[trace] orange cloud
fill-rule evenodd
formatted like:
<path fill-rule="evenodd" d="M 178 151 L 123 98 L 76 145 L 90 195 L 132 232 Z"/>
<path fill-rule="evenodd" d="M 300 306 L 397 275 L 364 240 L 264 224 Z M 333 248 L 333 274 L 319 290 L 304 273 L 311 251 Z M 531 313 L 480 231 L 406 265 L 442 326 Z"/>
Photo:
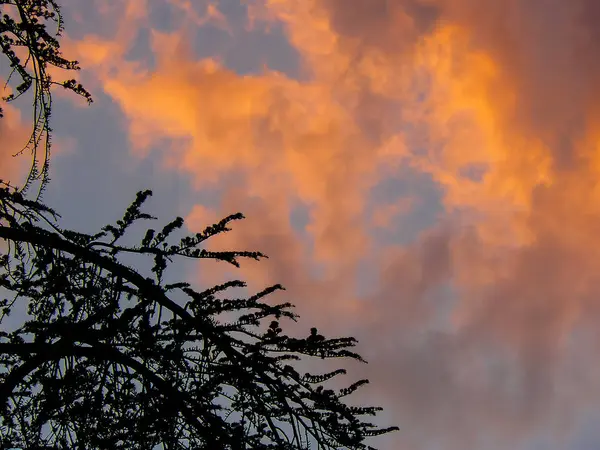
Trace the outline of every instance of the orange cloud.
<path fill-rule="evenodd" d="M 376 170 L 377 161 L 372 156 L 351 118 L 336 102 L 326 86 L 317 83 L 303 84 L 272 71 L 258 76 L 240 76 L 222 67 L 213 60 L 192 61 L 189 48 L 181 36 L 164 34 L 154 31 L 153 46 L 157 60 L 157 69 L 150 73 L 133 64 L 121 63 L 115 76 L 103 74 L 104 88 L 122 107 L 130 122 L 129 130 L 133 146 L 141 150 L 160 139 L 186 140 L 187 145 L 167 158 L 172 165 L 195 174 L 198 187 L 217 182 L 229 171 L 241 171 L 241 181 L 249 190 L 248 194 L 270 199 L 284 193 L 310 206 L 312 218 L 309 229 L 319 243 L 316 256 L 330 261 L 344 247 L 349 253 L 349 262 L 364 252 L 366 241 L 358 225 L 366 191 Z"/>
<path fill-rule="evenodd" d="M 582 12 L 590 14 L 591 2 L 573 2 L 539 12 L 526 2 L 515 1 L 502 3 L 460 1 L 418 2 L 382 2 L 350 10 L 333 2 L 314 2 L 317 20 L 306 20 L 314 11 L 292 2 L 272 2 L 290 27 L 291 39 L 308 54 L 318 76 L 349 60 L 353 66 L 344 68 L 345 81 L 357 76 L 362 82 L 348 85 L 348 97 L 358 92 L 382 104 L 381 97 L 404 99 L 403 118 L 418 132 L 400 139 L 417 142 L 404 157 L 412 167 L 430 174 L 443 189 L 443 204 L 449 217 L 458 224 L 449 242 L 449 258 L 440 252 L 437 257 L 451 262 L 452 270 L 445 277 L 455 285 L 460 300 L 454 308 L 454 326 L 481 342 L 497 339 L 518 355 L 516 370 L 529 377 L 524 387 L 546 386 L 556 365 L 562 360 L 570 334 L 595 294 L 597 264 L 594 260 L 598 239 L 591 231 L 596 225 L 596 183 L 595 105 L 588 100 L 595 98 L 594 67 L 581 71 L 578 59 L 594 60 L 593 30 L 582 32 Z M 381 318 L 374 330 L 380 331 L 389 318 L 389 309 L 401 312 L 424 308 L 423 293 L 436 287 L 426 268 L 413 275 L 421 283 L 418 291 L 405 290 L 403 274 L 422 268 L 423 257 L 418 253 L 382 285 Z M 328 45 L 316 48 L 324 29 L 331 37 L 323 40 Z M 406 91 L 406 86 L 417 86 L 421 99 Z M 291 20 L 288 16 L 295 7 L 301 12 Z M 431 323 L 431 316 L 425 316 L 416 323 Z M 538 396 L 532 404 L 543 404 L 545 400 Z M 334 64 L 325 65 L 331 51 Z M 482 344 L 479 357 L 484 357 L 486 346 Z M 544 387 L 538 395 L 550 395 Z M 351 114 L 361 115 L 360 107 Z M 460 388 L 448 386 L 452 393 Z"/>
<path fill-rule="evenodd" d="M 124 58 L 132 41 L 124 34 L 91 36 L 73 44 L 94 71 L 102 88 L 122 108 L 134 152 L 161 151 L 167 167 L 193 175 L 196 189 L 219 187 L 223 192 L 218 212 L 194 209 L 189 226 L 201 228 L 211 216 L 242 210 L 250 217 L 215 244 L 222 248 L 259 249 L 273 258 L 263 265 L 248 265 L 247 273 L 256 286 L 278 282 L 285 284 L 308 321 L 319 321 L 332 329 L 363 335 L 376 395 L 388 403 L 405 431 L 393 438 L 396 448 L 432 448 L 438 435 L 446 448 L 480 448 L 494 436 L 503 447 L 565 418 L 558 410 L 574 412 L 596 399 L 599 386 L 589 379 L 587 401 L 570 377 L 566 361 L 587 364 L 574 356 L 575 341 L 597 346 L 597 336 L 581 332 L 597 320 L 599 194 L 599 134 L 597 32 L 594 19 L 599 14 L 595 1 L 545 2 L 474 0 L 353 0 L 351 9 L 343 0 L 268 0 L 251 2 L 251 22 L 280 22 L 303 63 L 297 79 L 272 71 L 243 77 L 215 60 L 196 58 L 185 31 L 151 32 L 155 67 Z M 423 202 L 430 184 L 441 192 L 435 224 L 423 223 L 415 238 L 383 249 L 376 241 L 379 226 L 393 228 L 408 217 L 424 222 L 410 205 Z M 425 175 L 408 195 L 399 192 L 374 205 L 369 192 L 386 177 L 402 181 L 406 173 Z M 379 278 L 373 294 L 358 294 L 359 263 L 366 261 Z M 307 221 L 299 232 L 290 217 L 298 206 L 307 209 Z M 570 389 L 554 390 L 557 380 Z M 366 211 L 378 211 L 374 218 L 365 217 Z M 150 26 L 141 19 L 136 26 Z"/>

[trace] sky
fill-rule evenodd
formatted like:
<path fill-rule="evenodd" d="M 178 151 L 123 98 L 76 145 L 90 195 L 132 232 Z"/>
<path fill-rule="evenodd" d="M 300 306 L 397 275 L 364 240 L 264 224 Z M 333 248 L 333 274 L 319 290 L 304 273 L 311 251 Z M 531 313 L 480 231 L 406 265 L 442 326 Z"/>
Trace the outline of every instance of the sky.
<path fill-rule="evenodd" d="M 66 56 L 81 61 L 80 79 L 96 100 L 92 106 L 66 92 L 55 91 L 53 173 L 45 201 L 62 212 L 65 226 L 90 232 L 118 217 L 138 189 L 153 189 L 152 212 L 166 220 L 181 214 L 192 233 L 231 213 L 241 211 L 248 217 L 211 247 L 259 250 L 270 256 L 260 263 L 247 262 L 236 273 L 216 263 L 188 264 L 181 276 L 202 286 L 232 275 L 245 279 L 254 291 L 278 282 L 288 289 L 272 298 L 296 303 L 303 327 L 317 326 L 326 335 L 350 335 L 359 338 L 358 350 L 370 364 L 352 366 L 351 380 L 367 376 L 372 382 L 356 394 L 357 401 L 385 407 L 378 420 L 384 426 L 399 425 L 400 431 L 374 441 L 382 450 L 593 449 L 600 443 L 600 366 L 597 361 L 600 340 L 600 2 L 590 0 L 62 0 L 67 29 L 62 45 Z M 17 180 L 26 161 L 10 158 L 25 138 L 30 126 L 27 105 L 11 104 L 0 122 L 0 176 Z"/>

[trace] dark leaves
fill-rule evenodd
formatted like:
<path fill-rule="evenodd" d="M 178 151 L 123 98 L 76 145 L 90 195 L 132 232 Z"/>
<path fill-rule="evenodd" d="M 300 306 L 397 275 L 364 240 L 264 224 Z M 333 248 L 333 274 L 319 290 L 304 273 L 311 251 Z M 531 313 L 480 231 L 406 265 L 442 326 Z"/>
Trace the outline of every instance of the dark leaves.
<path fill-rule="evenodd" d="M 338 392 L 325 388 L 324 383 L 346 372 L 342 369 L 322 374 L 300 374 L 292 364 L 306 357 L 363 359 L 348 350 L 357 343 L 353 338 L 327 338 L 315 328 L 303 339 L 286 336 L 280 320 L 284 318 L 297 320 L 290 303 L 272 304 L 264 299 L 283 287 L 276 284 L 246 298 L 226 297 L 232 288 L 246 287 L 243 281 L 234 280 L 200 291 L 183 282 L 165 283 L 162 278 L 175 258 L 212 258 L 238 265 L 238 259 L 264 257 L 259 252 L 245 251 L 212 252 L 203 247 L 209 237 L 229 231 L 228 224 L 243 217 L 240 213 L 232 215 L 198 233 L 171 243 L 173 234 L 185 224 L 179 217 L 158 231 L 146 230 L 138 247 L 120 243 L 137 221 L 154 218 L 141 209 L 150 192 L 140 192 L 120 220 L 91 235 L 60 228 L 52 210 L 9 190 L 0 190 L 0 236 L 10 244 L 9 251 L 0 258 L 0 287 L 15 298 L 0 301 L 0 307 L 8 312 L 16 299 L 27 305 L 28 317 L 17 330 L 0 332 L 0 448 L 21 447 L 144 449 L 162 445 L 167 448 L 254 449 L 365 448 L 364 439 L 387 431 L 360 420 L 361 415 L 373 415 L 379 408 L 346 406 L 341 400 L 367 382 L 363 379 Z M 155 280 L 122 263 L 121 256 L 128 253 L 152 260 Z"/>

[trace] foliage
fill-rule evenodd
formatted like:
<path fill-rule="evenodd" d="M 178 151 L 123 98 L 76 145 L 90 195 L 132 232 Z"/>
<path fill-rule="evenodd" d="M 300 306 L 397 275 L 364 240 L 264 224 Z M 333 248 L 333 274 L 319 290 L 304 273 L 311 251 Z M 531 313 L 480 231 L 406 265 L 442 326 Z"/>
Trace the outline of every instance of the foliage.
<path fill-rule="evenodd" d="M 85 98 L 88 102 L 92 101 L 90 93 L 74 79 L 58 82 L 53 80 L 49 71 L 51 67 L 70 71 L 79 69 L 77 61 L 65 59 L 61 52 L 59 39 L 63 31 L 63 19 L 59 5 L 53 0 L 0 0 L 0 50 L 9 62 L 11 70 L 7 84 L 15 74 L 21 79 L 16 88 L 16 92 L 4 97 L 7 102 L 13 101 L 32 89 L 33 93 L 32 114 L 33 130 L 26 145 L 20 152 L 31 151 L 33 160 L 23 188 L 25 190 L 35 180 L 41 180 L 40 189 L 44 188 L 49 179 L 49 160 L 51 144 L 51 135 L 50 120 L 52 104 L 51 86 L 60 86 Z M 38 149 L 43 148 L 43 156 L 40 163 Z M 0 106 L 0 118 L 3 110 Z M 50 26 L 55 26 L 52 32 Z"/>
<path fill-rule="evenodd" d="M 237 266 L 239 258 L 263 258 L 261 252 L 210 252 L 203 247 L 208 238 L 229 230 L 229 223 L 242 218 L 241 214 L 232 215 L 198 233 L 171 243 L 173 232 L 184 224 L 179 217 L 157 232 L 149 228 L 138 246 L 120 244 L 134 222 L 153 218 L 139 209 L 151 192 L 140 192 L 120 220 L 92 236 L 59 228 L 56 213 L 37 201 L 26 200 L 20 193 L 4 188 L 0 192 L 0 237 L 10 243 L 8 252 L 1 259 L 0 286 L 13 294 L 1 304 L 0 323 L 5 323 L 18 301 L 27 304 L 27 319 L 13 331 L 0 331 L 0 365 L 6 368 L 0 375 L 0 448 L 150 449 L 159 446 L 168 449 L 251 449 L 366 448 L 365 438 L 392 431 L 362 421 L 361 415 L 374 415 L 379 408 L 347 406 L 342 400 L 367 381 L 363 379 L 338 392 L 324 388 L 324 382 L 343 373 L 344 369 L 317 375 L 302 373 L 292 365 L 302 357 L 362 359 L 348 350 L 357 342 L 352 338 L 325 339 L 314 327 L 308 337 L 300 339 L 287 336 L 280 326 L 280 319 L 296 319 L 289 304 L 268 305 L 263 298 L 282 287 L 276 284 L 246 299 L 220 298 L 232 288 L 245 286 L 241 281 L 230 281 L 199 293 L 186 283 L 166 284 L 164 274 L 175 258 L 217 259 Z M 122 262 L 122 255 L 133 254 L 153 259 L 152 277 L 147 277 Z"/>

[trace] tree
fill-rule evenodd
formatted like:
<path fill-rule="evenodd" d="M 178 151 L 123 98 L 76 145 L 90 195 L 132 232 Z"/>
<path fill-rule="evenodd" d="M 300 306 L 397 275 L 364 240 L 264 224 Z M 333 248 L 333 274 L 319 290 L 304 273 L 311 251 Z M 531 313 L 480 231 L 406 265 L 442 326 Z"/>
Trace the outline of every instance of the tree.
<path fill-rule="evenodd" d="M 48 70 L 52 67 L 69 71 L 79 70 L 78 61 L 65 59 L 61 52 L 59 39 L 64 29 L 60 7 L 55 0 L 0 0 L 0 49 L 4 57 L 8 59 L 11 70 L 6 84 L 15 74 L 20 80 L 16 87 L 16 92 L 4 97 L 3 101 L 12 102 L 33 89 L 32 116 L 33 130 L 27 143 L 20 153 L 30 151 L 32 155 L 32 165 L 21 190 L 25 190 L 36 180 L 41 181 L 39 194 L 43 190 L 49 180 L 49 161 L 51 146 L 51 132 L 50 121 L 52 106 L 51 87 L 60 86 L 81 96 L 91 103 L 92 98 L 89 92 L 73 78 L 60 82 L 54 81 Z M 43 148 L 43 154 L 40 163 L 38 151 Z M 55 32 L 48 31 L 50 24 L 55 26 Z M 0 106 L 0 119 L 3 112 Z"/>
<path fill-rule="evenodd" d="M 296 319 L 289 304 L 271 305 L 261 300 L 282 286 L 272 286 L 247 299 L 223 299 L 218 296 L 231 288 L 245 286 L 237 279 L 198 293 L 188 283 L 164 284 L 163 275 L 173 258 L 211 258 L 237 265 L 240 258 L 262 258 L 259 252 L 211 252 L 201 248 L 210 237 L 228 231 L 230 222 L 241 219 L 241 214 L 232 215 L 198 233 L 171 244 L 169 236 L 184 223 L 179 217 L 157 232 L 149 228 L 138 246 L 119 244 L 135 221 L 152 218 L 139 209 L 151 192 L 140 192 L 121 220 L 92 236 L 59 228 L 54 211 L 5 188 L 0 193 L 2 203 L 0 237 L 11 243 L 9 252 L 2 257 L 0 285 L 15 295 L 3 301 L 0 322 L 8 316 L 16 301 L 27 301 L 30 318 L 13 332 L 0 332 L 0 362 L 5 369 L 0 389 L 1 447 L 150 449 L 161 444 L 166 448 L 257 449 L 345 448 L 365 448 L 364 438 L 387 432 L 359 419 L 363 415 L 374 415 L 378 408 L 346 406 L 342 400 L 367 381 L 363 379 L 337 392 L 325 388 L 322 384 L 345 370 L 316 375 L 299 372 L 293 365 L 302 355 L 323 358 L 362 358 L 348 350 L 356 341 L 351 338 L 325 339 L 314 327 L 308 337 L 299 339 L 285 335 L 280 326 L 280 318 Z M 124 253 L 153 257 L 153 278 L 148 278 L 119 260 Z"/>
<path fill-rule="evenodd" d="M 346 372 L 342 369 L 322 374 L 303 373 L 299 364 L 301 357 L 363 359 L 349 350 L 357 342 L 352 338 L 325 339 L 314 327 L 306 338 L 292 338 L 283 332 L 280 322 L 286 319 L 297 320 L 290 303 L 270 304 L 264 298 L 283 287 L 274 285 L 248 298 L 226 298 L 227 293 L 246 284 L 236 279 L 200 292 L 187 283 L 168 283 L 164 275 L 177 259 L 216 259 L 238 266 L 241 258 L 263 259 L 262 253 L 250 251 L 211 252 L 204 247 L 211 237 L 228 231 L 231 223 L 244 217 L 240 213 L 232 215 L 194 235 L 174 238 L 185 223 L 179 217 L 157 231 L 149 228 L 139 234 L 136 245 L 127 244 L 140 221 L 156 219 L 140 209 L 152 192 L 140 192 L 120 220 L 91 235 L 63 228 L 57 213 L 37 199 L 28 198 L 24 189 L 0 187 L 0 238 L 8 244 L 6 252 L 0 255 L 0 312 L 0 439 L 0 448 L 171 449 L 253 449 L 366 448 L 365 439 L 397 428 L 380 428 L 362 420 L 363 415 L 374 415 L 380 408 L 347 406 L 345 398 L 368 381 L 360 380 L 339 391 L 328 388 L 328 381 Z M 31 83 L 17 92 L 25 92 L 32 83 L 45 87 L 42 104 L 42 130 L 49 139 L 50 79 L 39 61 L 57 62 L 36 37 L 49 41 L 32 18 L 45 17 L 47 10 L 59 11 L 53 0 L 0 1 L 18 8 L 21 24 L 6 15 L 1 18 L 2 52 L 10 59 L 20 76 Z M 23 75 L 29 64 L 19 62 L 10 46 L 23 44 L 38 62 L 36 76 Z M 21 304 L 26 305 L 26 319 L 11 330 L 5 320 Z M 151 262 L 148 274 L 124 263 L 124 258 L 134 256 Z M 87 92 L 72 82 L 65 87 L 85 96 Z M 40 175 L 43 183 L 47 181 L 47 157 Z M 19 38 L 5 41 L 6 30 Z M 37 175 L 33 168 L 26 185 Z M 39 98 L 35 87 L 34 111 Z"/>

